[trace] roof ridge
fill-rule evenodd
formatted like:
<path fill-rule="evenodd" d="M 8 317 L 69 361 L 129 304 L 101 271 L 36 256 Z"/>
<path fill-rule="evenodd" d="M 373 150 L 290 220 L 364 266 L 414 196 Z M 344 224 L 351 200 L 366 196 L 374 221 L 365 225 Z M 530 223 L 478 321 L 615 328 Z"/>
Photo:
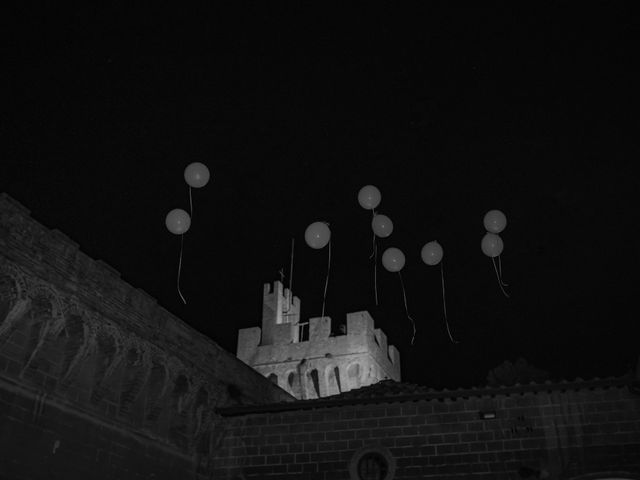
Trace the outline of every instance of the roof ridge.
<path fill-rule="evenodd" d="M 299 400 L 294 402 L 265 405 L 249 405 L 238 407 L 230 407 L 217 410 L 219 414 L 226 416 L 280 411 L 330 407 L 359 404 L 408 402 L 423 400 L 434 400 L 457 399 L 473 397 L 484 397 L 502 395 L 509 396 L 543 392 L 590 389 L 632 386 L 639 382 L 630 374 L 618 377 L 596 378 L 591 380 L 561 381 L 498 387 L 483 387 L 461 388 L 455 390 L 443 389 L 439 390 L 418 386 L 417 391 L 394 393 L 375 390 L 375 386 L 382 382 L 332 396 L 318 399 Z M 392 385 L 404 383 L 392 381 Z"/>

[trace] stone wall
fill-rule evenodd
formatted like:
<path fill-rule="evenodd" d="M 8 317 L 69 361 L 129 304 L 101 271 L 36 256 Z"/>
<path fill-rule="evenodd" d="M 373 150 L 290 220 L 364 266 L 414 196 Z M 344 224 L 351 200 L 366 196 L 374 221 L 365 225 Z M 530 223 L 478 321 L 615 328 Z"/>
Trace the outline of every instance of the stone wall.
<path fill-rule="evenodd" d="M 209 459 L 225 432 L 221 418 L 213 412 L 215 407 L 289 401 L 293 398 L 207 338 L 158 305 L 149 295 L 123 281 L 116 270 L 83 254 L 76 244 L 59 231 L 47 229 L 30 217 L 28 210 L 5 194 L 0 195 L 0 479 L 68 478 L 136 478 L 173 479 L 210 471 Z"/>
<path fill-rule="evenodd" d="M 386 379 L 401 380 L 400 356 L 395 346 L 387 344 L 387 337 L 381 329 L 375 329 L 372 317 L 365 311 L 348 313 L 345 334 L 331 336 L 331 317 L 315 317 L 308 320 L 308 339 L 300 338 L 298 324 L 301 301 L 295 296 L 291 309 L 295 323 L 284 322 L 283 306 L 288 304 L 285 300 L 290 293 L 277 280 L 272 288 L 266 283 L 264 290 L 262 331 L 260 326 L 239 330 L 237 356 L 263 375 L 269 377 L 281 387 L 300 399 L 318 398 L 333 395 Z"/>
<path fill-rule="evenodd" d="M 640 478 L 640 395 L 630 379 L 612 379 L 600 381 L 539 385 L 487 390 L 448 391 L 386 399 L 312 400 L 270 409 L 221 409 L 220 413 L 231 418 L 230 432 L 217 452 L 215 478 L 226 479 L 243 473 L 241 478 L 327 480 L 349 479 L 350 461 L 364 449 L 381 449 L 391 457 L 396 472 L 388 478 L 417 479 L 492 479 L 542 478 L 559 479 L 584 478 Z"/>

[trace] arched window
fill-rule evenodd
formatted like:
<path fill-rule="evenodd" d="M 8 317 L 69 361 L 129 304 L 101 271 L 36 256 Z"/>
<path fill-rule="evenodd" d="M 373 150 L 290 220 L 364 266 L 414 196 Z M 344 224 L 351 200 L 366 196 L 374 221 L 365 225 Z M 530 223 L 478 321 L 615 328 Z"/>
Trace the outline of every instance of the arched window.
<path fill-rule="evenodd" d="M 157 359 L 153 359 L 151 365 L 151 370 L 145 388 L 145 403 L 144 407 L 145 415 L 145 427 L 156 431 L 158 418 L 159 419 L 165 404 L 163 400 L 163 386 L 167 376 L 167 372 L 164 365 Z"/>
<path fill-rule="evenodd" d="M 336 395 L 342 392 L 340 381 L 340 377 L 339 368 L 336 366 L 329 366 L 326 371 L 327 383 L 327 395 Z"/>
<path fill-rule="evenodd" d="M 338 366 L 334 367 L 334 374 L 338 388 L 338 392 L 342 392 L 342 389 L 340 379 L 340 374 Z"/>
<path fill-rule="evenodd" d="M 23 361 L 23 368 L 26 370 L 31 369 L 30 373 L 35 370 L 44 365 L 48 366 L 49 362 L 43 362 L 39 364 L 33 361 L 38 351 L 42 346 L 41 339 L 42 335 L 47 332 L 47 324 L 51 324 L 53 317 L 53 311 L 54 309 L 52 299 L 46 295 L 38 293 L 31 299 L 30 324 L 27 336 L 27 341 L 24 352 Z"/>
<path fill-rule="evenodd" d="M 119 411 L 121 415 L 129 413 L 143 386 L 146 374 L 150 365 L 145 365 L 142 359 L 142 352 L 132 348 L 127 351 L 124 361 L 123 376 L 121 383 L 120 394 L 120 406 Z"/>
<path fill-rule="evenodd" d="M 12 278 L 7 275 L 0 275 L 0 325 L 2 324 L 15 303 L 17 296 L 17 289 Z"/>
<path fill-rule="evenodd" d="M 112 393 L 112 386 L 110 382 L 115 371 L 113 367 L 118 361 L 117 355 L 118 347 L 116 341 L 116 337 L 109 331 L 99 331 L 97 337 L 97 348 L 94 362 L 95 368 L 93 375 L 93 385 L 90 399 L 92 403 L 97 404 L 101 402 L 104 397 Z"/>
<path fill-rule="evenodd" d="M 366 372 L 366 377 L 364 381 L 366 385 L 370 385 L 379 381 L 379 376 L 377 373 L 377 369 L 375 364 L 371 364 L 368 369 L 368 372 Z"/>
<path fill-rule="evenodd" d="M 300 380 L 298 375 L 296 372 L 290 371 L 287 377 L 287 385 L 289 390 L 292 395 L 298 399 L 302 399 Z"/>
<path fill-rule="evenodd" d="M 278 385 L 278 378 L 277 374 L 273 373 L 270 373 L 267 378 L 273 383 L 276 385 Z"/>
<path fill-rule="evenodd" d="M 7 272 L 10 269 L 6 263 L 5 265 L 0 266 L 0 348 L 5 344 L 26 317 L 29 304 L 30 304 L 24 292 L 24 280 Z"/>
<path fill-rule="evenodd" d="M 360 388 L 360 366 L 357 362 L 349 366 L 347 370 L 347 374 L 349 379 L 349 385 L 350 389 Z"/>
<path fill-rule="evenodd" d="M 200 437 L 204 438 L 208 438 L 208 435 L 202 435 L 203 421 L 205 419 L 207 406 L 209 401 L 209 395 L 207 391 L 204 387 L 201 387 L 196 395 L 195 402 L 191 411 L 192 418 L 191 422 L 193 426 L 192 429 L 192 434 L 194 438 Z M 201 449 L 200 452 L 204 453 L 208 452 L 208 442 L 200 443 L 201 444 L 196 447 Z"/>
<path fill-rule="evenodd" d="M 310 378 L 313 390 L 310 393 L 311 398 L 320 398 L 319 377 L 317 369 L 312 369 L 308 374 L 309 378 Z"/>
<path fill-rule="evenodd" d="M 173 387 L 173 391 L 171 395 L 171 416 L 169 420 L 169 439 L 175 444 L 183 448 L 187 448 L 190 431 L 189 418 L 185 403 L 185 400 L 190 387 L 187 379 L 185 375 L 181 374 L 176 379 Z"/>

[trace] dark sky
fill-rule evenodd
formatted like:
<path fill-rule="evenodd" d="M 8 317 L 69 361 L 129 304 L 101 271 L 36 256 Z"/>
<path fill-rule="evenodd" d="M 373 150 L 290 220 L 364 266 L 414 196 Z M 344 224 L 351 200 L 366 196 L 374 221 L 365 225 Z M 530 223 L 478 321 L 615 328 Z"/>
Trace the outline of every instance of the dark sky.
<path fill-rule="evenodd" d="M 15 10 L 7 15 L 9 37 L 4 47 L 0 188 L 28 207 L 37 221 L 67 233 L 90 257 L 102 259 L 120 271 L 126 281 L 151 293 L 166 308 L 234 353 L 238 329 L 260 324 L 263 283 L 275 280 L 281 267 L 288 271 L 291 238 L 295 238 L 294 292 L 301 297 L 303 319 L 321 314 L 328 251 L 313 251 L 303 243 L 305 226 L 318 219 L 331 223 L 333 255 L 325 310 L 337 324 L 348 312 L 368 309 L 401 353 L 404 380 L 434 387 L 482 385 L 489 369 L 520 356 L 558 378 L 618 375 L 635 366 L 639 354 L 637 305 L 639 254 L 635 197 L 640 183 L 633 167 L 638 160 L 636 14 L 622 2 L 596 9 L 454 9 L 432 6 L 410 11 L 389 2 L 353 8 L 255 6 L 234 12 L 210 6 L 205 9 L 130 10 L 128 6 L 66 11 L 55 5 L 39 11 Z M 419 330 L 413 348 L 398 275 L 378 269 L 379 307 L 374 306 L 370 213 L 359 206 L 356 193 L 365 184 L 377 185 L 383 196 L 378 211 L 392 218 L 396 230 L 378 244 L 403 249 L 407 259 L 403 274 L 409 310 Z M 163 221 L 169 209 L 190 207 L 183 169 L 195 160 L 209 166 L 213 178 L 205 188 L 193 191 L 194 219 L 185 237 L 181 285 L 188 304 L 183 305 L 175 288 L 180 239 L 167 231 Z M 496 208 L 507 214 L 502 263 L 510 299 L 501 294 L 490 259 L 480 252 L 484 212 Z M 444 324 L 439 270 L 420 261 L 421 245 L 435 238 L 444 246 L 448 319 L 459 344 L 449 342 Z"/>

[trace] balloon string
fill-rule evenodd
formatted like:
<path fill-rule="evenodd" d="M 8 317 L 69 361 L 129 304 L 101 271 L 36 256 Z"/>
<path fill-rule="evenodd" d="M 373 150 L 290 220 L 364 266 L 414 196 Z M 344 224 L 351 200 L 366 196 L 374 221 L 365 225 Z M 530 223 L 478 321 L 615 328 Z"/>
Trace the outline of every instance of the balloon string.
<path fill-rule="evenodd" d="M 375 232 L 373 232 L 372 243 L 372 252 L 369 258 L 369 259 L 373 258 L 375 254 L 376 242 L 376 236 Z M 375 216 L 376 214 L 374 208 L 372 211 L 372 223 Z"/>
<path fill-rule="evenodd" d="M 368 259 L 374 258 L 374 281 L 375 303 L 378 307 L 378 302 L 377 279 L 377 250 L 376 235 L 373 231 L 372 244 L 372 253 Z M 375 209 L 372 209 L 372 222 L 375 217 L 376 213 L 375 214 Z"/>
<path fill-rule="evenodd" d="M 498 255 L 498 261 L 499 273 L 500 281 L 503 286 L 507 286 L 509 285 L 505 283 L 503 279 L 501 261 L 501 257 L 502 256 Z"/>
<path fill-rule="evenodd" d="M 498 283 L 502 292 L 505 296 L 505 297 L 510 298 L 508 294 L 506 292 L 503 287 L 502 281 L 501 281 L 500 277 L 494 257 L 491 257 L 491 259 L 493 263 L 495 272 L 497 277 Z"/>
<path fill-rule="evenodd" d="M 192 189 L 190 185 L 189 187 L 189 195 L 190 207 L 190 211 L 191 221 L 193 218 L 193 210 L 192 193 Z"/>
<path fill-rule="evenodd" d="M 441 277 L 442 287 L 443 307 L 445 323 L 449 337 L 452 343 L 456 344 L 461 342 L 453 339 L 448 322 L 447 316 L 446 305 L 445 288 L 444 271 L 443 262 L 441 262 Z"/>
<path fill-rule="evenodd" d="M 413 319 L 409 314 L 407 303 L 406 294 L 404 285 L 400 270 L 398 272 L 402 289 L 405 308 L 406 313 L 408 318 L 411 322 L 413 329 L 413 335 L 411 341 L 411 345 L 413 345 L 415 340 L 416 330 L 415 323 Z"/>
<path fill-rule="evenodd" d="M 291 248 L 290 272 L 289 281 L 289 290 L 290 302 L 288 306 L 288 308 L 292 306 L 293 304 L 293 294 L 292 285 L 293 275 L 294 257 L 294 253 L 295 239 L 293 238 L 292 237 Z"/>
<path fill-rule="evenodd" d="M 324 291 L 322 309 L 322 314 L 321 318 L 324 318 L 325 307 L 326 297 L 328 285 L 329 276 L 331 260 L 331 241 L 329 241 L 328 248 L 328 261 L 327 272 Z"/>
<path fill-rule="evenodd" d="M 375 252 L 374 261 L 374 283 L 375 299 L 375 303 L 377 307 L 378 305 L 378 299 L 377 278 L 377 247 L 378 246 L 374 245 L 374 254 Z"/>
<path fill-rule="evenodd" d="M 177 280 L 177 289 L 179 294 L 181 298 L 185 305 L 187 303 L 184 297 L 181 292 L 180 287 L 180 278 L 182 265 L 183 245 L 184 236 L 185 235 L 181 234 L 181 243 L 179 259 L 178 271 Z"/>

